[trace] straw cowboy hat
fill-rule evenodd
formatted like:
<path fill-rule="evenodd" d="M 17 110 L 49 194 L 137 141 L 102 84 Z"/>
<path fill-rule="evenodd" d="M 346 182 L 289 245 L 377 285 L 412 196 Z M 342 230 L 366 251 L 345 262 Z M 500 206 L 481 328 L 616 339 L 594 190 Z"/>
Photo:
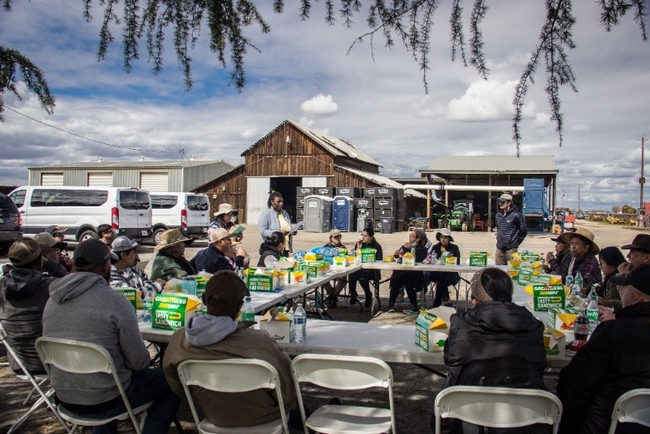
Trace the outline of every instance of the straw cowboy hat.
<path fill-rule="evenodd" d="M 439 239 L 443 236 L 449 237 L 451 242 L 453 242 L 454 241 L 451 230 L 450 230 L 446 228 L 442 228 L 436 235 L 436 240 L 439 241 L 441 240 Z"/>
<path fill-rule="evenodd" d="M 224 214 L 233 213 L 233 215 L 237 215 L 237 211 L 234 210 L 232 205 L 227 203 L 223 203 L 219 205 L 219 207 L 218 211 L 214 213 L 214 216 L 217 217 Z"/>
<path fill-rule="evenodd" d="M 189 238 L 185 238 L 179 229 L 171 229 L 161 233 L 160 237 L 160 241 L 153 250 L 156 252 L 168 248 L 180 243 L 192 240 Z"/>
<path fill-rule="evenodd" d="M 598 245 L 594 242 L 595 235 L 592 232 L 586 229 L 582 228 L 578 228 L 575 232 L 567 232 L 563 235 L 570 241 L 575 237 L 579 237 L 582 240 L 590 245 L 590 252 L 595 255 L 599 253 L 600 249 Z"/>
<path fill-rule="evenodd" d="M 222 228 L 217 228 L 217 229 L 210 233 L 210 244 L 212 244 L 226 238 L 231 237 L 231 236 L 230 232 L 226 229 Z"/>

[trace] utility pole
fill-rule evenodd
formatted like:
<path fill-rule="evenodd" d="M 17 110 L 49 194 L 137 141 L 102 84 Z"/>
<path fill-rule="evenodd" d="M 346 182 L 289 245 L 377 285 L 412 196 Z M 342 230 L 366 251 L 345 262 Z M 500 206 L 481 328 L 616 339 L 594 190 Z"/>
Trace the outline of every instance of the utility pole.
<path fill-rule="evenodd" d="M 640 203 L 638 212 L 637 225 L 639 227 L 643 226 L 644 216 L 645 218 L 644 196 L 644 192 L 643 192 L 645 180 L 644 173 L 644 136 L 642 136 L 641 157 L 641 174 L 639 179 L 640 189 Z"/>
<path fill-rule="evenodd" d="M 580 212 L 580 191 L 581 185 L 582 184 L 578 183 L 578 205 L 577 214 L 581 213 Z"/>

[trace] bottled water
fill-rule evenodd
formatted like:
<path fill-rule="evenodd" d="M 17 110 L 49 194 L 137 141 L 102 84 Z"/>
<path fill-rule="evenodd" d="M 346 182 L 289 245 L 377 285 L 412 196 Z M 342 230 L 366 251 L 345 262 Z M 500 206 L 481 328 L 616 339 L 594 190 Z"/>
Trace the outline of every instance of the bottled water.
<path fill-rule="evenodd" d="M 576 273 L 574 281 L 575 282 L 573 283 L 578 285 L 580 289 L 582 289 L 584 285 L 584 280 L 579 270 Z"/>
<path fill-rule="evenodd" d="M 151 324 L 152 318 L 152 314 L 154 298 L 154 293 L 151 289 L 147 289 L 143 303 L 143 322 L 146 324 Z"/>
<path fill-rule="evenodd" d="M 245 301 L 241 309 L 241 312 L 239 320 L 240 322 L 253 321 L 255 320 L 255 312 L 252 306 L 251 301 L 251 297 L 246 295 Z"/>
<path fill-rule="evenodd" d="M 571 287 L 572 287 L 574 280 L 573 276 L 570 274 L 568 274 L 565 279 L 565 285 Z"/>
<path fill-rule="evenodd" d="M 590 333 L 593 333 L 599 322 L 599 313 L 597 301 L 597 296 L 596 292 L 592 286 L 591 292 L 588 297 L 588 302 L 586 310 L 586 316 L 589 321 L 589 327 Z"/>
<path fill-rule="evenodd" d="M 307 317 L 305 309 L 303 307 L 302 303 L 298 303 L 297 307 L 294 313 L 294 317 L 293 321 L 294 325 L 294 341 L 297 343 L 306 343 L 306 329 Z"/>

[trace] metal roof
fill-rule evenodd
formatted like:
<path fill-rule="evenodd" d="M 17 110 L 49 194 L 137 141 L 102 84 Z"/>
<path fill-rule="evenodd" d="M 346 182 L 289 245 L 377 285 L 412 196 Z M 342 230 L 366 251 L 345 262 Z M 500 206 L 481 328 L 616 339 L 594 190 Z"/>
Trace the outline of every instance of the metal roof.
<path fill-rule="evenodd" d="M 363 171 L 343 166 L 334 166 L 340 169 L 348 171 L 355 174 L 383 187 L 404 188 L 403 185 L 387 177 L 377 174 Z M 426 199 L 425 195 L 416 191 L 412 189 L 405 189 L 404 192 L 405 196 L 409 196 L 419 198 Z M 436 195 L 432 192 L 434 196 Z"/>
<path fill-rule="evenodd" d="M 232 165 L 221 160 L 196 160 L 192 161 L 186 160 L 145 160 L 143 161 L 117 161 L 111 162 L 107 161 L 79 162 L 66 164 L 45 166 L 30 167 L 29 170 L 54 170 L 77 169 L 129 169 L 133 168 L 146 169 L 165 169 L 195 167 L 222 163 L 232 168 Z"/>
<path fill-rule="evenodd" d="M 303 126 L 291 120 L 287 120 L 281 124 L 258 141 L 250 148 L 240 155 L 245 156 L 248 151 L 256 146 L 269 136 L 275 133 L 281 127 L 287 123 L 291 125 L 313 139 L 318 144 L 324 148 L 330 153 L 335 156 L 345 157 L 355 159 L 381 167 L 373 158 L 358 149 L 347 141 L 336 137 L 327 135 Z"/>
<path fill-rule="evenodd" d="M 496 173 L 547 174 L 551 175 L 559 173 L 555 166 L 554 156 L 550 155 L 526 156 L 482 156 L 441 156 L 436 158 L 427 170 L 420 170 L 420 173 L 447 174 L 492 174 Z"/>

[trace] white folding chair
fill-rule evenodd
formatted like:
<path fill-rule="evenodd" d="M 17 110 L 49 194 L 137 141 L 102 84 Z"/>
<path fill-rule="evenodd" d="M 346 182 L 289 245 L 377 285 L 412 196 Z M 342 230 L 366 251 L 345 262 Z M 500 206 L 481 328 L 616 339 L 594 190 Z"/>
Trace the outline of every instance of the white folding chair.
<path fill-rule="evenodd" d="M 152 405 L 153 401 L 147 403 L 134 409 L 131 406 L 120 380 L 111 356 L 105 348 L 95 344 L 73 340 L 45 337 L 41 337 L 36 340 L 35 348 L 47 372 L 50 376 L 52 365 L 65 372 L 83 375 L 83 374 L 104 373 L 111 375 L 115 382 L 124 403 L 126 411 L 116 416 L 108 418 L 93 418 L 71 412 L 63 406 L 58 406 L 58 411 L 62 418 L 73 424 L 71 433 L 76 432 L 79 426 L 96 426 L 103 425 L 114 420 L 125 420 L 130 418 L 137 433 L 140 434 L 146 414 L 145 410 Z M 143 414 L 140 423 L 135 416 L 139 414 Z"/>
<path fill-rule="evenodd" d="M 347 433 L 351 432 L 376 433 L 396 432 L 393 393 L 393 378 L 391 368 L 385 363 L 377 358 L 314 354 L 303 354 L 296 357 L 292 362 L 292 374 L 297 392 L 298 401 L 305 433 L 308 434 L 310 429 L 320 433 Z M 387 388 L 389 401 L 389 408 L 383 408 L 341 405 L 326 405 L 319 408 L 306 418 L 301 392 L 301 386 L 302 382 L 308 382 L 320 387 L 339 390 L 360 390 L 375 387 Z"/>
<path fill-rule="evenodd" d="M 23 402 L 25 406 L 35 391 L 41 396 L 34 403 L 29 410 L 18 419 L 14 423 L 6 433 L 11 434 L 18 431 L 22 424 L 28 420 L 30 416 L 44 404 L 46 404 L 68 433 L 70 430 L 66 423 L 62 420 L 56 407 L 50 398 L 54 395 L 54 390 L 51 388 L 44 393 L 42 386 L 49 378 L 44 375 L 38 375 L 34 376 L 30 373 L 21 359 L 8 342 L 6 332 L 0 323 L 0 340 L 8 352 L 23 372 L 23 374 L 18 374 L 17 377 L 25 381 L 29 381 L 33 388 Z"/>
<path fill-rule="evenodd" d="M 618 423 L 633 423 L 642 425 L 646 427 L 650 427 L 650 388 L 640 388 L 631 390 L 621 395 L 617 400 L 614 406 L 609 429 L 609 434 L 614 434 Z"/>
<path fill-rule="evenodd" d="M 199 433 L 214 434 L 289 434 L 288 422 L 282 395 L 279 375 L 276 369 L 269 363 L 262 360 L 237 358 L 235 359 L 211 360 L 186 360 L 179 365 L 177 371 L 185 393 Z M 280 418 L 262 425 L 245 427 L 220 427 L 213 424 L 207 419 L 200 420 L 195 405 L 189 386 L 195 386 L 212 391 L 228 393 L 241 393 L 263 388 L 274 389 L 277 397 Z"/>
<path fill-rule="evenodd" d="M 437 394 L 434 405 L 435 417 L 435 434 L 440 433 L 442 419 L 447 418 L 458 419 L 476 425 L 497 428 L 510 428 L 521 427 L 540 423 L 553 425 L 553 434 L 557 434 L 562 410 L 562 405 L 558 397 L 547 391 L 535 389 L 525 389 L 498 387 L 468 386 L 453 386 L 442 390 Z"/>

